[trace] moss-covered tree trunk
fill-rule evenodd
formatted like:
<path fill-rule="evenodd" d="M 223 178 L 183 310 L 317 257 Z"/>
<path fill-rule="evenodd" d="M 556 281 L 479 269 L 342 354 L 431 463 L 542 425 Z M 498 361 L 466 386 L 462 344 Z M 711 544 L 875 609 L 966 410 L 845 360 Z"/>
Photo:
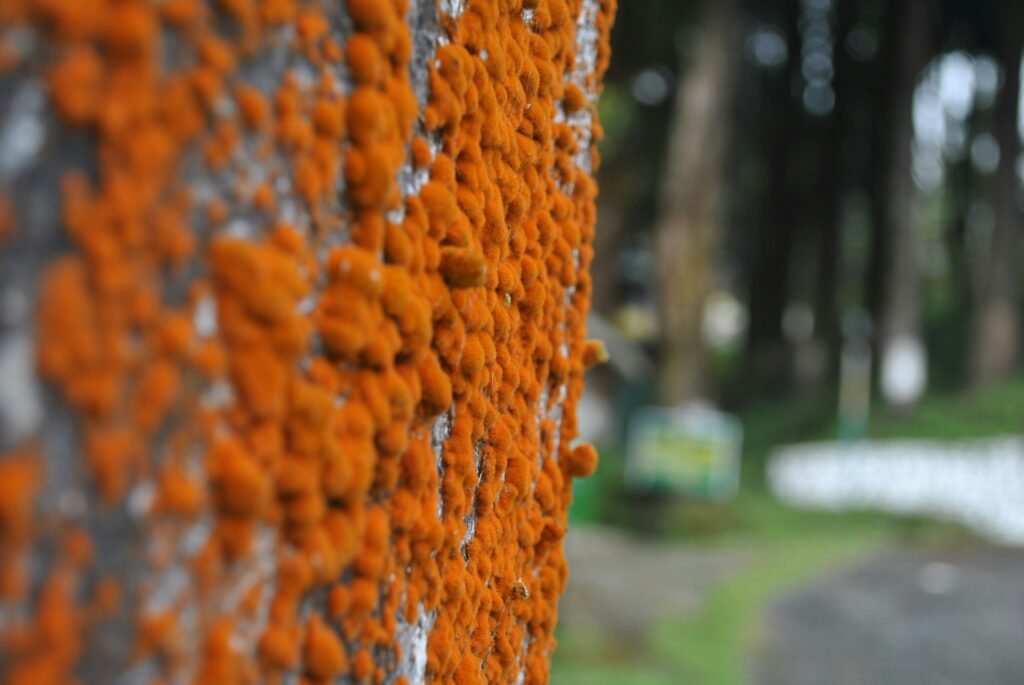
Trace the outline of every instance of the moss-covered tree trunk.
<path fill-rule="evenodd" d="M 559 596 L 568 574 L 562 550 L 572 478 L 594 470 L 595 451 L 574 441 L 584 367 L 600 355 L 584 338 L 594 224 L 595 102 L 605 67 L 614 0 L 346 0 L 3 0 L 0 23 L 0 680 L 19 685 L 68 683 L 545 683 Z"/>

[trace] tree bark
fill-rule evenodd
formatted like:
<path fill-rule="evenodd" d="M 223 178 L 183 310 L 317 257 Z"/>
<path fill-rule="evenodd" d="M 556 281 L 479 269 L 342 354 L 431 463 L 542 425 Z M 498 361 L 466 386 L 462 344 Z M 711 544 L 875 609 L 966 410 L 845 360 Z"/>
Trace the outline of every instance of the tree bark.
<path fill-rule="evenodd" d="M 968 215 L 972 199 L 978 194 L 979 188 L 971 166 L 969 145 L 978 132 L 978 112 L 973 109 L 964 123 L 966 144 L 962 157 L 947 167 L 947 180 L 949 200 L 949 216 L 944 235 L 950 262 L 950 287 L 953 291 L 957 316 L 960 321 L 970 321 L 977 299 L 975 283 L 980 275 L 971 260 L 971 246 L 968 240 Z M 968 353 L 964 350 L 965 360 Z"/>
<path fill-rule="evenodd" d="M 658 300 L 661 311 L 659 396 L 664 404 L 675 405 L 699 395 L 704 389 L 701 372 L 704 360 L 701 325 L 705 301 L 713 284 L 715 251 L 723 219 L 723 164 L 729 139 L 729 120 L 736 58 L 738 0 L 706 1 L 698 27 L 698 43 L 689 64 L 683 69 L 677 88 L 676 105 L 669 136 L 669 151 L 662 190 L 656 238 L 656 255 L 658 267 Z"/>
<path fill-rule="evenodd" d="M 794 89 L 800 79 L 799 3 L 794 0 L 786 0 L 784 7 L 785 36 L 788 53 L 787 65 L 769 93 L 771 107 L 778 117 L 767 122 L 764 138 L 767 145 L 768 183 L 762 198 L 761 222 L 756 225 L 753 239 L 754 249 L 750 258 L 748 290 L 749 323 L 745 356 L 746 376 L 754 388 L 773 388 L 785 384 L 790 378 L 790 351 L 783 335 L 782 320 L 789 294 L 791 260 L 797 205 L 793 187 L 793 150 L 803 111 Z"/>
<path fill-rule="evenodd" d="M 850 92 L 850 60 L 842 44 L 853 23 L 853 0 L 838 0 L 835 4 L 836 28 L 833 40 L 832 59 L 834 72 L 833 85 L 835 96 L 835 104 L 824 130 L 821 143 L 821 155 L 824 168 L 821 187 L 822 208 L 814 305 L 815 337 L 826 351 L 829 369 L 837 362 L 840 339 L 839 325 L 840 291 L 843 282 L 842 243 L 843 203 L 847 180 L 847 166 L 843 157 L 846 140 Z"/>
<path fill-rule="evenodd" d="M 980 283 L 971 340 L 970 378 L 973 386 L 987 385 L 1008 375 L 1017 362 L 1020 337 L 1020 187 L 1016 165 L 1021 148 L 1018 121 L 1021 51 L 1024 44 L 1024 11 L 1019 3 L 1007 1 L 1000 3 L 997 43 L 997 57 L 1003 69 L 1004 80 L 996 101 L 994 129 L 1000 155 L 994 186 L 994 228 L 980 270 Z"/>
<path fill-rule="evenodd" d="M 594 233 L 596 99 L 607 62 L 615 0 L 552 3 L 542 9 L 455 0 L 288 2 L 0 1 L 0 681 L 20 685 L 106 684 L 245 685 L 267 682 L 546 683 L 560 592 L 568 574 L 562 546 L 573 479 L 593 472 L 598 459 L 592 445 L 574 445 L 584 369 L 602 358 L 601 346 L 585 339 Z"/>
<path fill-rule="evenodd" d="M 885 209 L 882 219 L 882 237 L 887 243 L 883 262 L 884 293 L 879 330 L 883 360 L 895 341 L 906 340 L 919 341 L 921 322 L 921 289 L 923 246 L 913 220 L 915 189 L 912 175 L 913 99 L 918 77 L 931 55 L 932 39 L 933 3 L 929 0 L 910 0 L 892 7 L 894 31 L 890 34 L 895 58 L 890 95 L 892 109 L 887 140 L 888 156 L 881 200 Z"/>

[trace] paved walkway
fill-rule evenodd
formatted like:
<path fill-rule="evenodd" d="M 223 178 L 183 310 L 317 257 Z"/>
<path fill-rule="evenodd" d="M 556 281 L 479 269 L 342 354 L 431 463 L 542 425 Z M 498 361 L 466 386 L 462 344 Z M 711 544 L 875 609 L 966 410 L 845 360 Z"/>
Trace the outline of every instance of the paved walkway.
<path fill-rule="evenodd" d="M 885 552 L 854 567 L 831 574 L 775 602 L 766 612 L 763 640 L 752 663 L 753 685 L 1021 685 L 1024 681 L 1024 552 L 976 548 L 954 554 L 936 555 L 918 551 Z"/>

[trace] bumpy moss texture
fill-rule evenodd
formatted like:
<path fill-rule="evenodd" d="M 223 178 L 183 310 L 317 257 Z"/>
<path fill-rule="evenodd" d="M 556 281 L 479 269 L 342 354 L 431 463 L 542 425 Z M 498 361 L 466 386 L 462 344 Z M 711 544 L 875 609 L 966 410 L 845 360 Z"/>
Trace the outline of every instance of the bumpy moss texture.
<path fill-rule="evenodd" d="M 0 674 L 11 685 L 86 683 L 545 683 L 559 596 L 568 576 L 562 549 L 572 479 L 595 469 L 596 452 L 574 442 L 583 371 L 602 351 L 584 338 L 594 226 L 595 98 L 606 65 L 613 0 L 299 0 L 2 0 L 0 9 L 0 332 Z"/>

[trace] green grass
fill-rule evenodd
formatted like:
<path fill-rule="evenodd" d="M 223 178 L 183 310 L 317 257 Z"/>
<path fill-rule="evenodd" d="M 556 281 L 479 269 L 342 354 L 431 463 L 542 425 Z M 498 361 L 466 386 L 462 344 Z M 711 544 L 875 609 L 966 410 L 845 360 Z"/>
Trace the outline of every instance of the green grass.
<path fill-rule="evenodd" d="M 761 616 L 763 608 L 770 600 L 829 568 L 862 554 L 878 543 L 872 535 L 851 535 L 837 538 L 799 538 L 785 544 L 765 546 L 752 567 L 716 588 L 711 594 L 702 612 L 692 620 L 668 622 L 656 627 L 652 635 L 652 648 L 657 654 L 673 655 L 680 668 L 681 681 L 697 685 L 741 685 L 746 682 L 744 658 L 763 631 Z"/>
<path fill-rule="evenodd" d="M 912 414 L 905 416 L 881 413 L 871 424 L 870 433 L 872 437 L 887 438 L 901 437 L 939 439 L 965 439 L 1024 432 L 1024 378 L 1016 378 L 979 391 L 940 395 L 927 398 Z"/>

